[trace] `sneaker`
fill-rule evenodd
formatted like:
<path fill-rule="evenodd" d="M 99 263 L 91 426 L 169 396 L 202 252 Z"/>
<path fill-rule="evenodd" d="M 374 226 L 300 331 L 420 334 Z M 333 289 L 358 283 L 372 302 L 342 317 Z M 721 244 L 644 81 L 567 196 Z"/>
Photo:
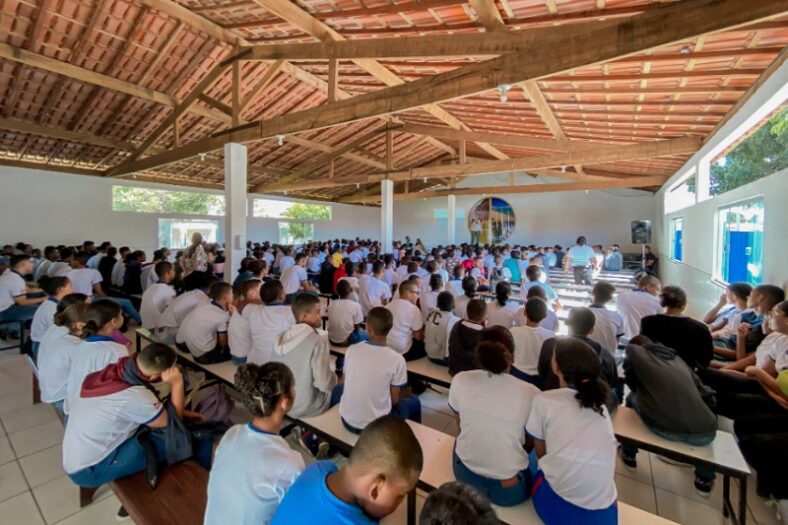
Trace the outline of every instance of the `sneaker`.
<path fill-rule="evenodd" d="M 325 457 L 318 457 L 321 453 L 321 441 L 316 434 L 309 431 L 306 431 L 299 427 L 294 427 L 291 433 L 295 438 L 301 448 L 317 459 L 325 459 L 328 450 L 322 452 Z"/>
<path fill-rule="evenodd" d="M 330 444 L 325 440 L 321 440 L 318 445 L 317 453 L 315 456 L 317 460 L 321 460 L 328 459 L 330 455 Z"/>
<path fill-rule="evenodd" d="M 624 465 L 626 469 L 632 472 L 636 471 L 637 467 L 637 463 L 636 454 L 630 454 L 626 452 L 622 447 L 619 447 L 619 453 L 621 460 Z"/>
<path fill-rule="evenodd" d="M 699 496 L 706 498 L 709 498 L 714 485 L 714 480 L 708 480 L 700 478 L 696 476 L 694 482 L 695 489 Z"/>
<path fill-rule="evenodd" d="M 120 522 L 129 520 L 129 515 L 125 508 L 121 506 L 118 511 L 116 515 L 116 520 Z"/>

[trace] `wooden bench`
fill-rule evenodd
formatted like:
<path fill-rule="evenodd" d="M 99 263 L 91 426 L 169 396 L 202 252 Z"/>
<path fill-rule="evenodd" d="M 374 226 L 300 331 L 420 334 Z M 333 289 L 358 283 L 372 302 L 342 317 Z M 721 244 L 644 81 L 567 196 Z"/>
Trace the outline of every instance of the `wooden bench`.
<path fill-rule="evenodd" d="M 653 433 L 645 424 L 635 410 L 625 407 L 619 407 L 613 417 L 613 425 L 616 438 L 623 444 L 633 446 L 677 461 L 711 469 L 723 475 L 723 515 L 730 518 L 734 524 L 745 525 L 747 512 L 746 502 L 747 494 L 747 479 L 750 473 L 749 467 L 741 452 L 733 435 L 718 429 L 716 437 L 712 443 L 706 446 L 693 446 L 685 443 L 668 440 Z M 738 518 L 730 499 L 730 477 L 738 478 L 740 492 L 738 510 Z"/>

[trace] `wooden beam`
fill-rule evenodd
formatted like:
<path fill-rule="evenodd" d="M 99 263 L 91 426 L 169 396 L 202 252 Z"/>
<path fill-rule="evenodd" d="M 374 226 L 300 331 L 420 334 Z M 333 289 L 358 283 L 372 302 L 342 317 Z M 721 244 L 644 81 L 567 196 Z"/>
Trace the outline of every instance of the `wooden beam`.
<path fill-rule="evenodd" d="M 4 118 L 0 118 L 0 129 L 16 132 L 69 141 L 113 149 L 125 150 L 129 151 L 134 149 L 134 146 L 125 142 L 113 139 L 91 135 L 59 128 L 55 128 L 22 121 Z"/>
<path fill-rule="evenodd" d="M 783 0 L 765 0 L 755 3 L 744 0 L 688 0 L 660 6 L 647 12 L 599 29 L 569 27 L 564 31 L 534 43 L 532 48 L 521 53 L 513 53 L 437 75 L 328 104 L 223 131 L 162 155 L 157 155 L 126 165 L 122 171 L 131 172 L 171 163 L 222 147 L 229 140 L 245 142 L 325 127 L 366 118 L 385 115 L 428 104 L 470 95 L 495 88 L 499 84 L 537 79 L 587 65 L 599 63 L 701 35 L 747 24 L 786 13 L 788 8 Z M 713 10 L 715 17 L 707 16 Z"/>
<path fill-rule="evenodd" d="M 243 100 L 241 103 L 241 112 L 267 87 L 275 78 L 278 73 L 282 71 L 284 64 L 284 60 L 278 60 L 273 63 L 268 65 L 268 68 L 263 76 L 260 80 Z"/>
<path fill-rule="evenodd" d="M 353 9 L 344 9 L 334 12 L 323 12 L 313 13 L 313 16 L 319 20 L 338 18 L 367 17 L 388 14 L 396 14 L 412 12 L 419 12 L 444 7 L 457 6 L 457 0 L 414 0 L 416 1 L 405 2 L 389 5 L 385 5 L 377 7 Z"/>
<path fill-rule="evenodd" d="M 229 30 L 223 28 L 217 24 L 197 14 L 190 9 L 170 0 L 140 0 L 140 3 L 184 22 L 196 29 L 211 36 L 216 39 L 234 45 L 243 45 L 249 43 L 244 38 Z"/>
<path fill-rule="evenodd" d="M 241 121 L 240 115 L 242 106 L 241 98 L 240 94 L 241 90 L 241 61 L 235 61 L 232 65 L 232 76 L 231 91 L 232 103 L 231 108 L 232 126 L 238 126 Z"/>
<path fill-rule="evenodd" d="M 562 75 L 554 76 L 543 79 L 546 82 L 570 82 L 574 83 L 591 82 L 606 82 L 627 81 L 632 82 L 654 80 L 674 79 L 708 77 L 744 77 L 759 76 L 764 70 L 759 68 L 735 69 L 730 69 L 701 70 L 693 71 L 657 72 L 651 73 L 595 75 Z M 643 55 L 642 60 L 648 62 L 650 57 Z"/>
<path fill-rule="evenodd" d="M 295 144 L 318 151 L 326 152 L 330 152 L 332 148 L 331 146 L 325 144 L 300 137 L 296 135 L 289 135 L 286 140 Z M 347 159 L 373 167 L 380 170 L 385 170 L 385 164 L 362 155 L 349 152 L 346 152 L 341 156 Z"/>
<path fill-rule="evenodd" d="M 482 23 L 488 31 L 497 31 L 505 28 L 505 25 L 501 16 L 495 4 L 494 0 L 470 0 L 471 5 Z"/>
<path fill-rule="evenodd" d="M 338 85 L 338 63 L 337 59 L 333 58 L 329 60 L 328 95 L 328 103 L 333 102 L 337 100 L 336 93 Z"/>
<path fill-rule="evenodd" d="M 386 169 L 388 171 L 392 171 L 394 168 L 393 142 L 393 132 L 389 127 L 386 131 Z"/>
<path fill-rule="evenodd" d="M 198 96 L 198 100 L 199 100 L 222 112 L 231 117 L 232 117 L 233 109 L 229 106 L 218 100 L 210 96 L 203 93 Z"/>

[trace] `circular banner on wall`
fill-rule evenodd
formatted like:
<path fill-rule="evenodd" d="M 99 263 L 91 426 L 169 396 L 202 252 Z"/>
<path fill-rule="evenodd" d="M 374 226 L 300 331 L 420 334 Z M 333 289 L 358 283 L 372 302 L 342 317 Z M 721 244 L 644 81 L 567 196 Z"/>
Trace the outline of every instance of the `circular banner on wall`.
<path fill-rule="evenodd" d="M 471 244 L 499 243 L 505 241 L 513 234 L 516 224 L 516 218 L 514 210 L 508 202 L 498 197 L 486 197 L 477 202 L 470 210 L 467 216 L 467 223 L 471 236 Z"/>

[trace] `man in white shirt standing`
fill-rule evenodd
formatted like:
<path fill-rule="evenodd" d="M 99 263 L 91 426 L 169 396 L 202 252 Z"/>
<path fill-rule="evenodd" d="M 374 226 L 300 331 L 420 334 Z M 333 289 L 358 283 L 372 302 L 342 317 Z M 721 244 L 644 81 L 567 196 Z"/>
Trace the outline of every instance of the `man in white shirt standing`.
<path fill-rule="evenodd" d="M 407 361 L 415 360 L 425 356 L 424 339 L 424 324 L 420 309 L 416 306 L 419 296 L 419 287 L 414 281 L 404 281 L 399 288 L 399 296 L 385 307 L 393 314 L 393 326 L 387 337 L 387 346 L 393 349 L 404 356 Z"/>
<path fill-rule="evenodd" d="M 302 253 L 298 253 L 295 258 L 295 264 L 289 266 L 283 270 L 280 279 L 286 296 L 285 300 L 285 304 L 291 304 L 296 295 L 301 291 L 308 292 L 316 292 L 315 288 L 308 280 L 308 275 L 306 269 L 307 257 Z"/>
<path fill-rule="evenodd" d="M 661 288 L 661 284 L 660 280 L 653 276 L 647 275 L 639 279 L 637 288 L 619 295 L 617 299 L 617 308 L 623 319 L 624 333 L 624 337 L 628 340 L 640 333 L 641 326 L 641 321 L 644 317 L 661 313 L 662 309 L 658 296 Z"/>
<path fill-rule="evenodd" d="M 10 258 L 9 267 L 0 277 L 0 321 L 7 322 L 13 322 L 26 321 L 32 319 L 39 304 L 46 300 L 45 296 L 33 298 L 27 296 L 27 289 L 24 277 L 33 271 L 33 261 L 29 255 L 15 255 Z"/>
<path fill-rule="evenodd" d="M 587 241 L 585 236 L 581 236 L 577 238 L 576 245 L 571 248 L 567 253 L 564 262 L 564 270 L 567 271 L 571 267 L 573 271 L 575 284 L 585 284 L 592 285 L 592 278 L 593 262 L 595 255 L 594 249 L 587 245 Z"/>

